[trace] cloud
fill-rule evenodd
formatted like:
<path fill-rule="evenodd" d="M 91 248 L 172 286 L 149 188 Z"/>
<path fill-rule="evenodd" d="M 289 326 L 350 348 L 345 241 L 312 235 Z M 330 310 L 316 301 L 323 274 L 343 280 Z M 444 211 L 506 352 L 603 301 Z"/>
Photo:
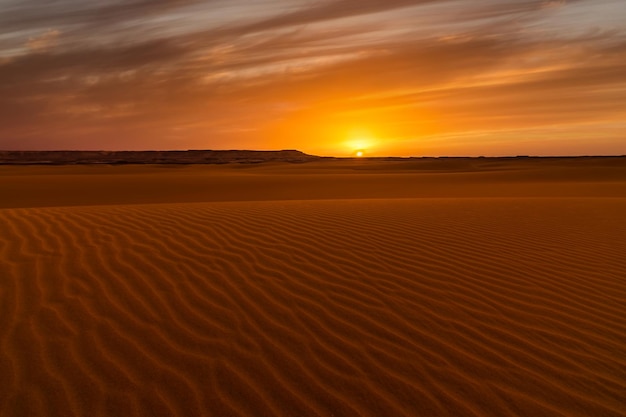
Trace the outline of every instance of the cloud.
<path fill-rule="evenodd" d="M 456 21 L 461 22 L 470 20 L 517 17 L 521 14 L 540 11 L 548 5 L 545 0 L 509 0 L 505 2 L 493 0 L 476 1 L 471 3 L 464 0 L 362 0 L 357 2 L 352 0 L 332 0 L 328 1 L 315 2 L 311 5 L 286 13 L 280 13 L 268 18 L 248 24 L 225 28 L 226 32 L 239 35 L 334 21 L 340 19 L 351 18 L 379 13 L 386 13 L 399 9 L 424 6 L 440 7 L 429 12 L 432 14 L 440 12 L 441 16 L 434 16 L 436 20 L 440 20 L 444 16 L 453 16 Z M 570 0 L 574 1 L 585 1 L 583 0 Z"/>
<path fill-rule="evenodd" d="M 356 2 L 352 0 L 336 0 L 332 1 L 316 2 L 311 6 L 302 8 L 289 13 L 280 14 L 273 17 L 238 28 L 240 32 L 254 32 L 268 30 L 279 29 L 285 27 L 295 26 L 342 18 L 358 16 L 362 15 L 393 10 L 395 9 L 432 3 L 443 0 L 363 0 Z"/>
<path fill-rule="evenodd" d="M 61 31 L 51 29 L 38 36 L 30 38 L 26 44 L 26 47 L 31 50 L 37 52 L 41 52 L 46 51 L 53 47 L 57 44 L 59 36 L 61 35 Z"/>
<path fill-rule="evenodd" d="M 194 0 L 145 0 L 115 1 L 107 2 L 103 6 L 101 2 L 96 3 L 77 0 L 61 0 L 50 2 L 43 2 L 36 0 L 21 0 L 8 5 L 0 16 L 0 25 L 5 31 L 20 30 L 36 27 L 55 27 L 77 25 L 101 25 L 112 24 L 117 25 L 126 21 L 144 17 L 156 13 L 161 13 L 190 3 Z"/>

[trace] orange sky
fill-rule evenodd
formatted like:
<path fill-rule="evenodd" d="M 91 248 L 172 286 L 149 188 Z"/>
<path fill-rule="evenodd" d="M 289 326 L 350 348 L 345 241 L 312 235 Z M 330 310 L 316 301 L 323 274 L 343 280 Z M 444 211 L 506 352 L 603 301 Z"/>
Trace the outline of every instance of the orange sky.
<path fill-rule="evenodd" d="M 139 0 L 86 2 L 81 0 L 0 0 L 0 150 L 62 149 L 298 149 L 312 154 L 346 156 L 361 148 L 370 156 L 626 154 L 626 3 L 622 0 L 311 0 Z"/>

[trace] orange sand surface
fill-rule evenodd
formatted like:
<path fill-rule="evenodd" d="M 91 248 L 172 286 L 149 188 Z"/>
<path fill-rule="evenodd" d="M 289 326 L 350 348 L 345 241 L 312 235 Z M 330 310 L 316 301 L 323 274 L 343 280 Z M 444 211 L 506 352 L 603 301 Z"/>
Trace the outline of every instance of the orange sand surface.
<path fill-rule="evenodd" d="M 344 161 L 244 166 L 110 166 L 0 167 L 0 416 L 622 416 L 626 416 L 626 165 L 612 163 L 577 166 L 575 162 L 554 160 L 534 165 L 511 161 L 492 167 L 449 166 L 442 171 L 406 162 Z"/>

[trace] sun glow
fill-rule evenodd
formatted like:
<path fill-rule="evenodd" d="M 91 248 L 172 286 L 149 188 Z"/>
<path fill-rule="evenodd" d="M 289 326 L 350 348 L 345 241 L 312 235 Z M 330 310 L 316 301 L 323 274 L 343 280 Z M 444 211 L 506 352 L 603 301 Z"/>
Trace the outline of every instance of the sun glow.
<path fill-rule="evenodd" d="M 377 141 L 374 135 L 366 130 L 360 129 L 356 129 L 348 133 L 348 139 L 345 144 L 351 154 L 357 157 L 363 157 L 365 153 L 375 147 Z"/>
<path fill-rule="evenodd" d="M 350 140 L 347 144 L 350 149 L 353 150 L 361 150 L 368 149 L 372 147 L 374 143 L 373 139 L 363 137 L 365 138 L 359 138 Z"/>

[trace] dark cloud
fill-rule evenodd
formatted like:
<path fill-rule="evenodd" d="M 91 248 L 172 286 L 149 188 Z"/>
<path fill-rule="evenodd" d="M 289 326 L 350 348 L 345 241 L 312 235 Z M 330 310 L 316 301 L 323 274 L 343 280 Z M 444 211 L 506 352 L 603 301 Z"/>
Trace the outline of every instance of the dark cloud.
<path fill-rule="evenodd" d="M 398 9 L 417 6 L 438 5 L 446 7 L 439 12 L 446 12 L 445 19 L 449 21 L 450 17 L 461 22 L 469 20 L 509 17 L 517 17 L 521 14 L 540 11 L 545 8 L 546 0 L 509 0 L 505 2 L 492 0 L 471 2 L 467 2 L 463 0 L 363 0 L 359 1 L 349 0 L 332 0 L 330 1 L 316 2 L 310 6 L 286 13 L 280 13 L 267 19 L 226 29 L 226 33 L 243 34 L 325 22 L 343 18 L 347 18 L 392 11 Z"/>
<path fill-rule="evenodd" d="M 19 0 L 2 7 L 5 8 L 0 15 L 0 26 L 6 31 L 29 29 L 40 27 L 53 27 L 77 25 L 81 26 L 113 24 L 117 25 L 129 20 L 143 18 L 152 14 L 164 12 L 193 2 L 195 0 L 142 0 L 95 2 L 72 0 L 41 1 L 37 0 Z"/>
<path fill-rule="evenodd" d="M 285 27 L 295 26 L 342 18 L 387 11 L 405 7 L 420 5 L 437 2 L 447 1 L 445 0 L 362 0 L 357 2 L 352 0 L 336 0 L 332 1 L 316 2 L 312 6 L 300 9 L 257 22 L 238 28 L 241 33 L 277 29 Z"/>

